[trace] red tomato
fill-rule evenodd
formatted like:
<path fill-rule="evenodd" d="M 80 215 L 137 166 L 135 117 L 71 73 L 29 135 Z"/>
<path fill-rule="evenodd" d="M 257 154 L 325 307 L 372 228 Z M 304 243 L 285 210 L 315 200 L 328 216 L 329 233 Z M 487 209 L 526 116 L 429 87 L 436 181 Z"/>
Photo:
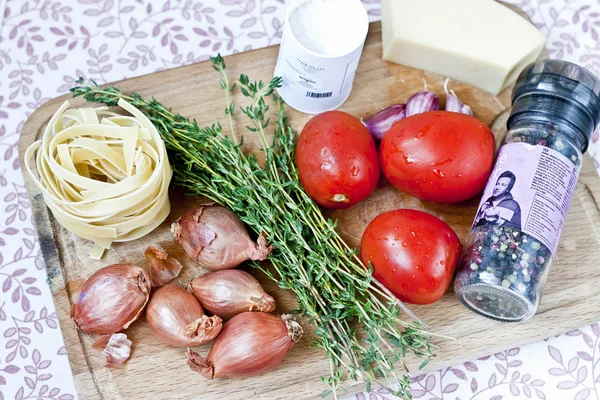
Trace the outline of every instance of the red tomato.
<path fill-rule="evenodd" d="M 395 186 L 407 193 L 423 200 L 441 203 L 454 203 L 469 199 L 480 193 L 485 186 L 493 166 L 495 143 L 493 133 L 486 125 L 474 117 L 454 112 L 434 111 L 415 115 L 396 122 L 385 135 L 381 143 L 380 150 L 382 169 L 387 179 Z"/>
<path fill-rule="evenodd" d="M 298 167 L 300 181 L 310 197 L 323 207 L 336 209 L 347 208 L 363 200 L 370 195 L 375 188 L 379 178 L 380 170 L 377 152 L 374 141 L 365 126 L 356 118 L 349 114 L 339 111 L 329 111 L 313 117 L 305 126 L 302 131 L 296 148 L 296 163 Z"/>
<path fill-rule="evenodd" d="M 447 290 L 451 282 L 453 273 L 461 255 L 461 243 L 451 227 L 437 217 L 417 210 L 401 209 L 380 214 L 368 225 L 362 237 L 360 248 L 361 259 L 367 267 L 370 262 L 374 269 L 373 276 L 392 292 L 401 301 L 414 304 L 430 304 L 440 299 Z"/>

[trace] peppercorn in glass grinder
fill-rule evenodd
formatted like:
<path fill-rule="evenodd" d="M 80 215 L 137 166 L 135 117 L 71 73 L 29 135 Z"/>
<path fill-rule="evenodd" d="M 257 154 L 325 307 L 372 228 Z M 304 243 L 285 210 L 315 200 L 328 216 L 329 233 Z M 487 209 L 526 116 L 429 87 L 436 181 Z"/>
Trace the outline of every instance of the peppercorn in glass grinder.
<path fill-rule="evenodd" d="M 591 135 L 600 121 L 600 80 L 587 70 L 574 64 L 558 60 L 546 60 L 532 63 L 520 74 L 512 94 L 512 108 L 507 124 L 508 131 L 498 152 L 495 165 L 482 196 L 454 283 L 455 294 L 465 306 L 484 316 L 501 321 L 516 322 L 527 320 L 535 314 L 539 304 L 552 260 L 556 253 L 560 236 L 582 164 L 582 155 L 587 149 Z"/>

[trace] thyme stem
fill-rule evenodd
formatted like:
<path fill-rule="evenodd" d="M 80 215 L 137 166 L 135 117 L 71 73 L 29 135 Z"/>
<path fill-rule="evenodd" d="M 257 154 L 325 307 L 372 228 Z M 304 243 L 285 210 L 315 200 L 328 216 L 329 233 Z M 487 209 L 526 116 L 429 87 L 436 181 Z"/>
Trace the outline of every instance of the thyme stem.
<path fill-rule="evenodd" d="M 264 234 L 275 250 L 269 255 L 270 268 L 254 264 L 282 288 L 294 291 L 298 301 L 298 309 L 315 327 L 315 346 L 323 348 L 330 364 L 330 376 L 321 378 L 329 387 L 323 394 L 333 393 L 336 398 L 344 376 L 365 381 L 369 390 L 372 382 L 379 383 L 383 380 L 397 381 L 399 388 L 393 393 L 404 399 L 411 399 L 408 376 L 398 377 L 395 368 L 405 366 L 403 360 L 407 351 L 428 359 L 431 355 L 430 335 L 427 326 L 371 276 L 371 271 L 363 266 L 356 252 L 343 241 L 336 230 L 336 222 L 326 218 L 300 185 L 295 161 L 294 132 L 287 122 L 283 102 L 274 92 L 281 83 L 280 77 L 267 83 L 250 81 L 246 75 L 239 76 L 239 85 L 232 84 L 226 73 L 225 62 L 221 56 L 211 58 L 215 70 L 221 74 L 220 84 L 224 90 L 231 137 L 225 135 L 219 123 L 202 129 L 198 124 L 170 111 L 154 99 L 146 100 L 134 92 L 127 96 L 114 87 L 101 88 L 94 84 L 85 84 L 81 78 L 71 90 L 74 96 L 82 96 L 89 101 L 114 107 L 121 97 L 143 112 L 157 128 L 167 148 L 174 173 L 173 184 L 186 188 L 190 195 L 207 197 L 231 209 L 257 234 Z M 251 104 L 240 109 L 250 122 L 246 129 L 259 136 L 265 155 L 264 164 L 254 154 L 244 154 L 234 128 L 234 104 L 231 95 L 237 86 Z M 273 143 L 269 144 L 266 133 L 272 118 L 275 126 Z M 399 317 L 402 310 L 413 320 L 412 324 Z M 267 101 L 272 98 L 276 106 L 272 116 Z"/>

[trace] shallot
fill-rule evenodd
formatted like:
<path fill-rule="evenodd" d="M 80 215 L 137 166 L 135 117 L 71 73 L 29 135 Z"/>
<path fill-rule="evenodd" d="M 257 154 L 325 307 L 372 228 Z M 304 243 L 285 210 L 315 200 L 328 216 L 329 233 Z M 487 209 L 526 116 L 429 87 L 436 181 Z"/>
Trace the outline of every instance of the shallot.
<path fill-rule="evenodd" d="M 190 283 L 190 289 L 206 310 L 225 319 L 229 319 L 238 314 L 249 311 L 272 312 L 275 308 L 275 302 L 273 298 L 265 292 L 261 285 L 253 276 L 246 272 L 232 269 L 213 272 L 193 279 Z"/>
<path fill-rule="evenodd" d="M 217 316 L 207 317 L 202 307 L 194 296 L 181 287 L 169 285 L 159 288 L 153 294 L 148 305 L 146 316 L 148 324 L 156 336 L 163 342 L 176 347 L 197 346 L 205 343 L 215 338 L 222 329 L 222 319 Z"/>
<path fill-rule="evenodd" d="M 236 316 L 226 323 L 221 333 L 215 341 L 206 359 L 202 358 L 198 353 L 188 349 L 188 364 L 192 370 L 201 374 L 209 379 L 225 377 L 234 378 L 242 378 L 261 374 L 272 370 L 276 368 L 293 345 L 299 341 L 303 333 L 302 327 L 289 315 L 278 316 L 266 313 L 247 312 Z"/>
<path fill-rule="evenodd" d="M 183 267 L 177 259 L 170 257 L 164 249 L 159 245 L 154 245 L 149 247 L 145 250 L 144 254 L 149 263 L 149 273 L 151 282 L 153 287 L 158 287 L 177 277 L 181 271 Z"/>
<path fill-rule="evenodd" d="M 201 265 L 212 271 L 234 268 L 244 261 L 249 260 L 264 260 L 272 249 L 267 243 L 265 238 L 261 235 L 256 244 L 251 240 L 243 223 L 234 213 L 219 205 L 211 203 L 202 205 L 196 210 L 186 213 L 172 225 L 171 229 L 176 239 L 183 247 L 187 254 Z"/>
<path fill-rule="evenodd" d="M 83 332 L 89 334 L 109 334 L 116 333 L 128 328 L 141 314 L 148 301 L 151 287 L 149 277 L 144 269 L 130 264 L 117 264 L 102 268 L 92 275 L 83 285 L 76 302 L 71 307 L 71 317 L 77 327 Z"/>

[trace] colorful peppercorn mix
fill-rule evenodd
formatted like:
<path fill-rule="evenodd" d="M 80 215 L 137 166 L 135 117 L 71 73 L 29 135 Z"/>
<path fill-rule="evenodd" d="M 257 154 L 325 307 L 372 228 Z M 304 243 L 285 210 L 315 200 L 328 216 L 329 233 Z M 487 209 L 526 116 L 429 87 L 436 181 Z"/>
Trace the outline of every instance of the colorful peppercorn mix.
<path fill-rule="evenodd" d="M 526 68 L 519 78 L 513 92 L 513 106 L 508 123 L 509 130 L 499 151 L 494 170 L 489 180 L 476 216 L 454 284 L 456 295 L 470 309 L 489 318 L 510 322 L 522 321 L 532 317 L 537 310 L 573 193 L 582 162 L 582 154 L 587 148 L 591 134 L 600 121 L 600 81 L 583 68 L 559 60 L 549 60 L 534 63 Z"/>

